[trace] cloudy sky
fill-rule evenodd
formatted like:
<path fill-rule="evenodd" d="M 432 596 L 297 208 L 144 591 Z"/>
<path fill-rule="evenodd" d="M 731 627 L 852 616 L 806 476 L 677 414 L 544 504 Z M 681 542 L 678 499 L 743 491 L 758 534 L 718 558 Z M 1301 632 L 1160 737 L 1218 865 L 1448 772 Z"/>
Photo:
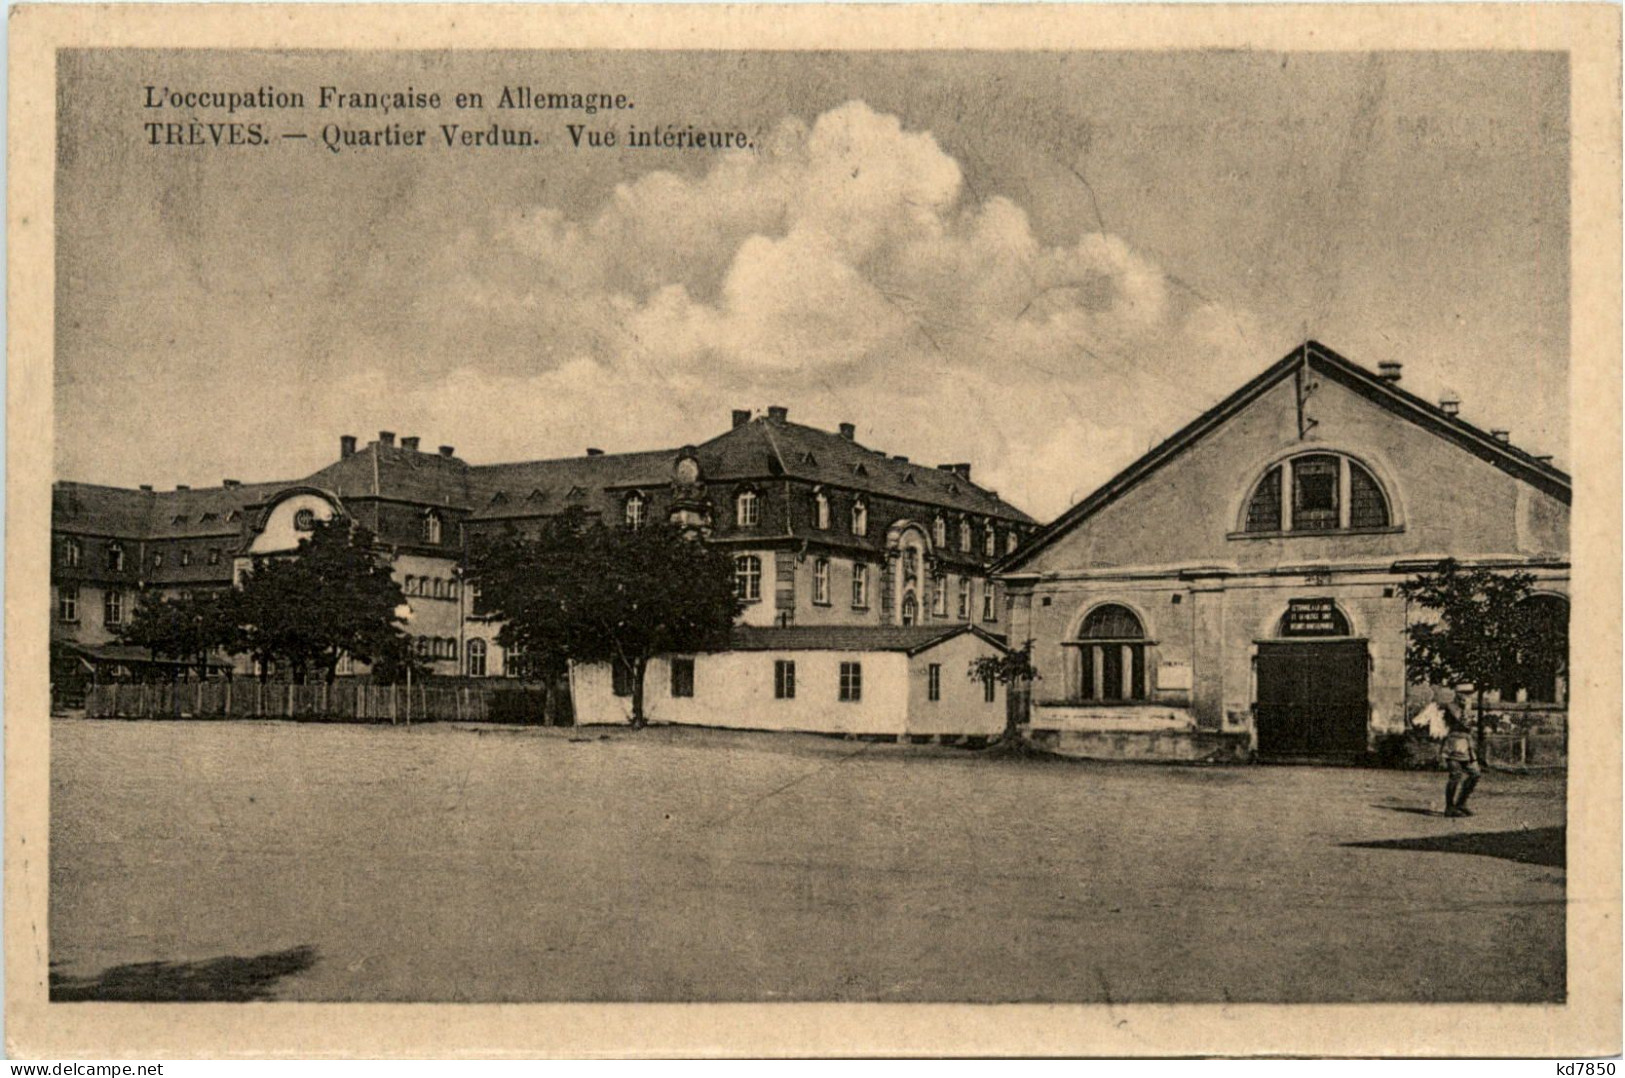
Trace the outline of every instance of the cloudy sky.
<path fill-rule="evenodd" d="M 1310 335 L 1366 366 L 1400 359 L 1413 391 L 1462 396 L 1465 416 L 1563 460 L 1568 450 L 1567 73 L 1561 55 L 1160 53 L 944 54 L 226 54 L 125 51 L 67 55 L 60 66 L 56 428 L 58 477 L 130 485 L 298 478 L 334 458 L 339 434 L 392 430 L 485 462 L 678 445 L 720 433 L 731 409 L 788 405 L 792 418 L 828 428 L 852 420 L 866 443 L 922 461 L 973 460 L 978 479 L 1044 520 Z M 519 82 L 547 89 L 627 93 L 636 107 L 625 113 L 345 114 L 320 111 L 239 116 L 313 137 L 236 150 L 146 146 L 143 122 L 191 116 L 142 108 L 145 84 L 187 88 L 355 89 L 499 90 Z M 534 150 L 325 150 L 317 138 L 324 123 L 376 126 L 399 121 L 437 136 L 439 122 L 525 125 L 541 140 Z M 566 125 L 690 125 L 747 131 L 753 148 L 734 153 L 572 148 Z"/>

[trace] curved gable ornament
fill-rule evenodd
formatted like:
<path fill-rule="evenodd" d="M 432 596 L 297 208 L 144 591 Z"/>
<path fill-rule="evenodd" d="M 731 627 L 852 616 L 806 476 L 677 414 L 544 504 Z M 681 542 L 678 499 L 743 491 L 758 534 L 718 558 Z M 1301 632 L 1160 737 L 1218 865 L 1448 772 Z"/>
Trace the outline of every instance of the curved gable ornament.
<path fill-rule="evenodd" d="M 315 520 L 346 519 L 348 515 L 337 495 L 325 489 L 309 486 L 292 486 L 280 491 L 262 507 L 252 523 L 239 552 L 247 554 L 268 554 L 285 553 L 297 549 L 300 539 L 308 535 Z"/>

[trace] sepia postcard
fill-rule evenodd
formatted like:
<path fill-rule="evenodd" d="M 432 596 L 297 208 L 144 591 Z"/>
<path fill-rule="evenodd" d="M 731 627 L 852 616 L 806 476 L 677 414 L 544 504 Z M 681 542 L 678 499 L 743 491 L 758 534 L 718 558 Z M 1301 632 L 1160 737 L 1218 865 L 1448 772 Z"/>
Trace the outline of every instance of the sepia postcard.
<path fill-rule="evenodd" d="M 1620 1052 L 1620 9 L 1602 5 L 1104 5 L 18 6 L 10 19 L 5 931 L 7 1053 L 17 1057 L 419 1056 L 1593 1056 Z"/>

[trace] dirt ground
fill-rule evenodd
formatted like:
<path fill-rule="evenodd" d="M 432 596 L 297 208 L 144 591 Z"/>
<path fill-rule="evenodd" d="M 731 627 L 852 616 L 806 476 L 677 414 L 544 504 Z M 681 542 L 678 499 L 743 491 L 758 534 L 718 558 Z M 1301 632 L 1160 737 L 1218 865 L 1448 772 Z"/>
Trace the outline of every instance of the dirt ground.
<path fill-rule="evenodd" d="M 1564 788 L 1561 776 L 1488 776 L 1467 819 L 1442 818 L 1439 774 L 1293 767 L 1193 768 L 989 758 L 959 749 L 688 729 L 598 730 L 56 720 L 53 729 L 50 953 L 55 999 L 1109 1001 L 1561 1001 L 1564 990 Z"/>

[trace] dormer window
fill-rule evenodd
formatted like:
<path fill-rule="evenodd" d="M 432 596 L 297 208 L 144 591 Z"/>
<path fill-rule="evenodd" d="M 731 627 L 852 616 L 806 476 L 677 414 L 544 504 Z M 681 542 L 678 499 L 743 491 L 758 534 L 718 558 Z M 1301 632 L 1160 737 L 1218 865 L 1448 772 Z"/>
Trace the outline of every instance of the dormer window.
<path fill-rule="evenodd" d="M 860 498 L 853 504 L 851 512 L 851 533 L 855 536 L 866 536 L 868 531 L 868 518 L 866 502 Z"/>
<path fill-rule="evenodd" d="M 990 520 L 986 526 L 984 534 L 984 556 L 991 558 L 996 556 L 997 552 L 996 532 L 994 524 Z"/>
<path fill-rule="evenodd" d="M 1006 554 L 1013 554 L 1016 550 L 1018 545 L 1019 539 L 1017 531 L 1013 528 L 1006 532 Z"/>
<path fill-rule="evenodd" d="M 155 551 L 152 557 L 152 567 L 154 570 L 161 569 L 164 563 L 164 553 L 161 551 Z"/>
<path fill-rule="evenodd" d="M 76 538 L 69 537 L 63 544 L 63 558 L 65 566 L 69 568 L 78 568 L 82 565 L 83 551 L 82 543 Z"/>
<path fill-rule="evenodd" d="M 818 530 L 828 530 L 830 526 L 830 501 L 828 495 L 821 490 L 814 494 L 814 505 L 815 523 Z"/>
<path fill-rule="evenodd" d="M 315 514 L 310 508 L 303 508 L 296 511 L 293 522 L 296 530 L 303 531 L 313 531 L 315 527 Z"/>
<path fill-rule="evenodd" d="M 1342 454 L 1313 453 L 1297 456 L 1268 469 L 1255 486 L 1248 502 L 1242 529 L 1247 534 L 1316 533 L 1384 528 L 1393 523 L 1387 497 L 1372 473 L 1364 465 Z"/>
<path fill-rule="evenodd" d="M 935 518 L 933 524 L 933 539 L 935 546 L 939 549 L 946 547 L 947 543 L 947 520 L 940 512 Z"/>
<path fill-rule="evenodd" d="M 440 545 L 442 537 L 442 522 L 438 512 L 430 511 L 423 517 L 423 539 L 426 544 L 433 545 Z"/>
<path fill-rule="evenodd" d="M 121 543 L 111 541 L 106 548 L 107 568 L 113 572 L 122 572 L 124 568 L 124 549 Z"/>
<path fill-rule="evenodd" d="M 626 496 L 624 507 L 624 521 L 627 528 L 635 531 L 644 525 L 646 518 L 646 498 L 640 493 L 634 492 Z"/>
<path fill-rule="evenodd" d="M 961 518 L 958 531 L 958 547 L 961 552 L 969 553 L 972 549 L 972 528 L 968 518 Z"/>
<path fill-rule="evenodd" d="M 753 527 L 758 525 L 760 521 L 760 498 L 755 490 L 745 490 L 738 493 L 736 497 L 736 524 L 740 527 Z"/>

